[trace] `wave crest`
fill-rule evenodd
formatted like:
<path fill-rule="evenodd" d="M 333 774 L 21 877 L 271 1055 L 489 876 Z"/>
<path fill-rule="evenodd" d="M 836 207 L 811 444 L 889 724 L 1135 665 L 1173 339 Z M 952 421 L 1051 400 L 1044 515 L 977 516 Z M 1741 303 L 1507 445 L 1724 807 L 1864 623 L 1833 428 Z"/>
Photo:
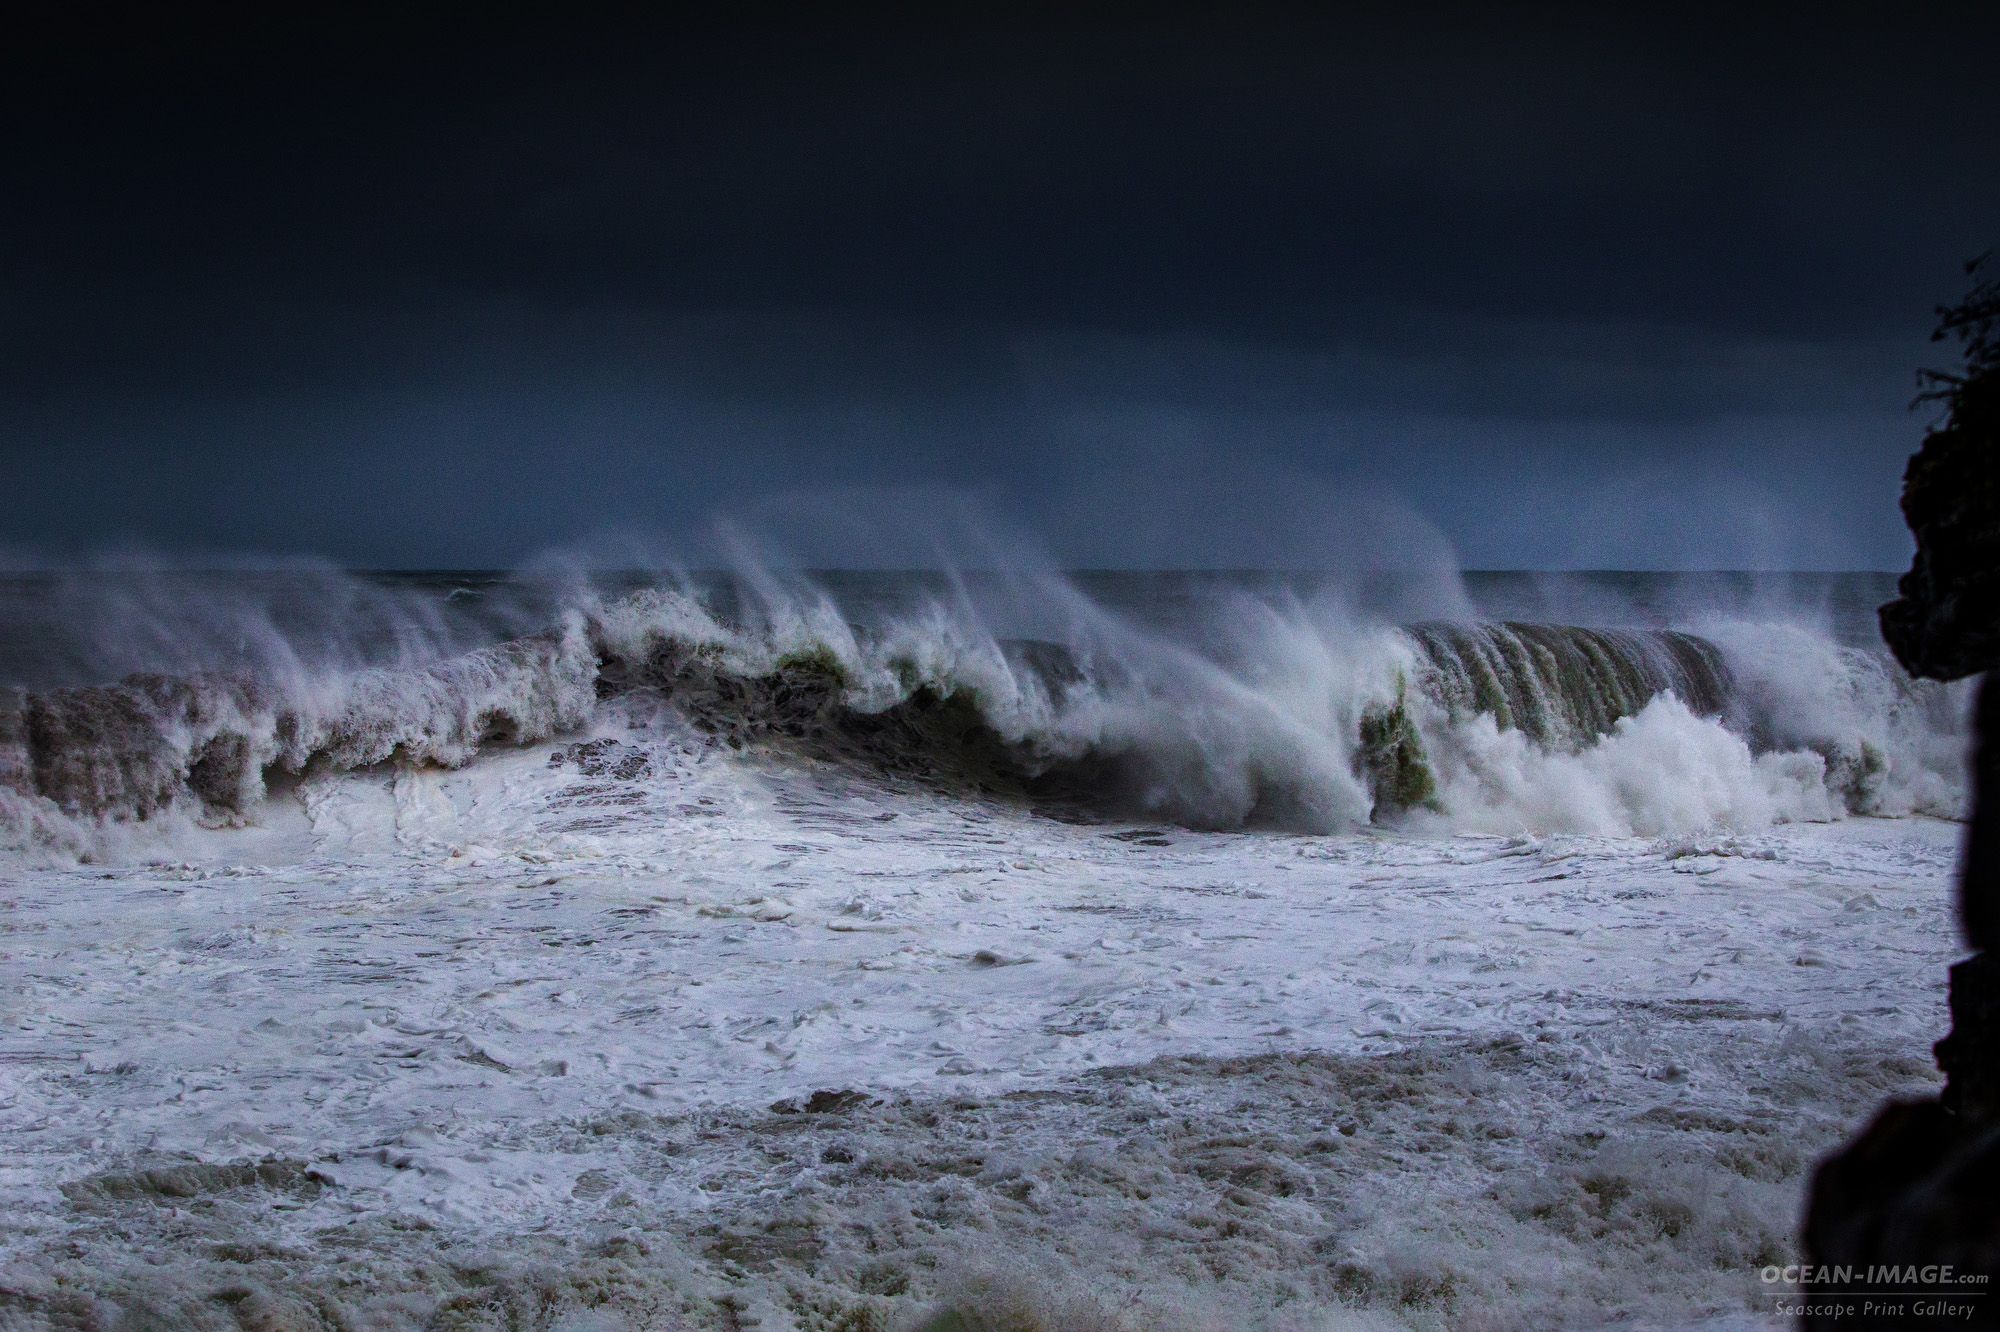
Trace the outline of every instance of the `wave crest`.
<path fill-rule="evenodd" d="M 302 672 L 130 676 L 120 684 L 0 693 L 0 813 L 16 846 L 87 841 L 79 827 L 180 813 L 214 824 L 249 819 L 274 785 L 303 774 L 398 764 L 461 766 L 489 747 L 525 745 L 590 728 L 604 699 L 652 695 L 718 746 L 806 747 L 818 755 L 927 781 L 1011 790 L 1029 799 L 1210 827 L 1270 826 L 1321 833 L 1371 820 L 1505 831 L 1663 832 L 1861 813 L 1958 813 L 1963 701 L 1945 689 L 1908 680 L 1882 654 L 1842 647 L 1794 626 L 1725 625 L 1707 634 L 1522 623 L 1427 623 L 1401 628 L 1292 604 L 1234 598 L 1201 637 L 1178 641 L 1085 606 L 1065 640 L 996 636 L 978 617 L 934 603 L 865 627 L 827 598 L 774 601 L 732 623 L 688 592 L 650 589 L 608 601 L 581 599 L 554 628 L 421 664 Z"/>

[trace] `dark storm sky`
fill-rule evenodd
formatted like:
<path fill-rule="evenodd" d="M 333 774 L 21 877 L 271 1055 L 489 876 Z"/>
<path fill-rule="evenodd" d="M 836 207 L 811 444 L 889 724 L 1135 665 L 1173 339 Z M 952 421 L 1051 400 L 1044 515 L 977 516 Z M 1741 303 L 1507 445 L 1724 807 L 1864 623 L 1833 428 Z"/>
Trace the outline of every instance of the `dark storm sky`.
<path fill-rule="evenodd" d="M 1817 6 L 1652 19 L 1618 11 L 1407 8 L 1315 18 L 1270 9 L 1202 19 L 1058 16 L 701 24 L 551 8 L 543 18 L 418 14 L 58 18 L 18 35 L 5 56 L 5 209 L 0 211 L 0 561 L 70 560 L 112 546 L 204 553 L 313 551 L 361 565 L 501 565 L 580 536 L 631 531 L 672 546 L 720 512 L 878 518 L 872 537 L 813 538 L 804 554 L 829 563 L 905 563 L 894 532 L 957 497 L 1076 565 L 1394 564 L 1400 542 L 1449 544 L 1468 565 L 1520 567 L 1898 567 L 1908 556 L 1895 489 L 1922 422 L 1904 412 L 1936 303 L 1958 293 L 1961 261 L 2000 240 L 1996 7 Z"/>

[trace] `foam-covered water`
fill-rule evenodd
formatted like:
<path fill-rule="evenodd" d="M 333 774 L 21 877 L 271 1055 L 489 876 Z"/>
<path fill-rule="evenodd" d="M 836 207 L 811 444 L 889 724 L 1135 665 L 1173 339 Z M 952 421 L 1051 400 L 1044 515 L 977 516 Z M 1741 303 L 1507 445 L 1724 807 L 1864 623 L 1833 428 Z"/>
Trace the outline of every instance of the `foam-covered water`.
<path fill-rule="evenodd" d="M 1734 1325 L 1770 1312 L 1758 1268 L 1796 1255 L 1791 1209 L 1810 1159 L 1885 1091 L 1925 1085 L 1953 940 L 1948 885 L 1963 792 L 1963 694 L 1905 680 L 1866 634 L 1883 579 L 1472 578 L 1446 587 L 1254 576 L 797 577 L 748 568 L 728 578 L 118 574 L 10 583 L 0 764 L 7 1025 L 0 1055 L 0 1321 L 37 1326 L 911 1327 L 952 1306 L 978 1327 Z"/>

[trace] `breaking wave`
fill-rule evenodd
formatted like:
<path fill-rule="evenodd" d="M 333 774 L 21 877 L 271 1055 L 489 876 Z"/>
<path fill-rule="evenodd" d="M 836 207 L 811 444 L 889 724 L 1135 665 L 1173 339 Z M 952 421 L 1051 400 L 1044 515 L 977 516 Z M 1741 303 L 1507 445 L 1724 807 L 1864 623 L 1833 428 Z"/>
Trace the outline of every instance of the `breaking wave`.
<path fill-rule="evenodd" d="M 0 691 L 0 842 L 88 854 L 93 830 L 173 816 L 215 824 L 251 821 L 272 792 L 298 777 L 394 764 L 460 767 L 484 751 L 589 731 L 613 699 L 655 699 L 715 746 L 798 751 L 936 783 L 969 783 L 1080 811 L 1166 819 L 1201 828 L 1268 827 L 1321 833 L 1371 822 L 1455 829 L 1649 834 L 1859 814 L 1957 814 L 1962 804 L 1963 692 L 1909 680 L 1884 655 L 1793 624 L 1718 622 L 1699 632 L 1508 622 L 1390 623 L 1336 604 L 1233 592 L 1206 600 L 1187 632 L 1169 633 L 1107 610 L 1066 584 L 1039 588 L 1041 635 L 1002 635 L 965 595 L 920 598 L 891 615 L 859 616 L 815 588 L 762 586 L 725 609 L 690 586 L 572 597 L 547 629 L 428 659 L 130 675 L 120 683 Z"/>

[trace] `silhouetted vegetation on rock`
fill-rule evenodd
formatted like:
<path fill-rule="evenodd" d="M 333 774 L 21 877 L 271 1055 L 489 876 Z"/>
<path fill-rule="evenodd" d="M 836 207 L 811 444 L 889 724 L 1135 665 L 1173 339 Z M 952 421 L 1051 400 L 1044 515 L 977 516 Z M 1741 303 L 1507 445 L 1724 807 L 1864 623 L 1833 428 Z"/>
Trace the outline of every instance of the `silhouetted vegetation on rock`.
<path fill-rule="evenodd" d="M 1900 597 L 1882 609 L 1883 636 L 1912 674 L 1950 680 L 2000 665 L 2000 277 L 1991 276 L 1989 259 L 1967 265 L 1976 285 L 1959 304 L 1941 308 L 1933 341 L 1957 341 L 1964 355 L 1959 369 L 1921 371 L 1918 404 L 1937 404 L 1944 409 L 1907 467 L 1902 507 L 1919 549 L 1899 587 Z"/>

